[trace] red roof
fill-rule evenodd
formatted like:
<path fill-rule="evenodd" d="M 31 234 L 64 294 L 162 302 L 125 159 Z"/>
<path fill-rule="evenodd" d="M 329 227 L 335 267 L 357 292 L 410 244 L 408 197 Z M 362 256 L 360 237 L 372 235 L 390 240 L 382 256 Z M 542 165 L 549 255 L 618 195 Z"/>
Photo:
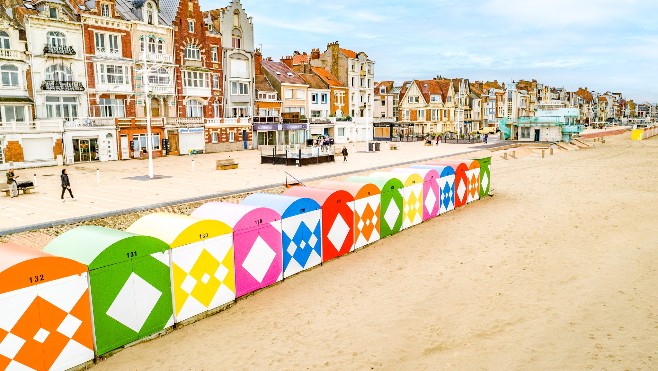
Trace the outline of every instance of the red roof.
<path fill-rule="evenodd" d="M 356 58 L 357 56 L 356 52 L 353 51 L 348 49 L 340 48 L 340 51 L 349 58 Z"/>
<path fill-rule="evenodd" d="M 319 67 L 312 67 L 312 71 L 318 75 L 321 79 L 331 87 L 344 87 L 344 85 L 334 76 L 328 71 L 326 69 Z"/>
<path fill-rule="evenodd" d="M 281 62 L 277 62 L 273 61 L 263 60 L 261 64 L 263 68 L 268 71 L 271 75 L 281 83 L 306 85 L 305 81 L 291 69 L 285 64 Z"/>

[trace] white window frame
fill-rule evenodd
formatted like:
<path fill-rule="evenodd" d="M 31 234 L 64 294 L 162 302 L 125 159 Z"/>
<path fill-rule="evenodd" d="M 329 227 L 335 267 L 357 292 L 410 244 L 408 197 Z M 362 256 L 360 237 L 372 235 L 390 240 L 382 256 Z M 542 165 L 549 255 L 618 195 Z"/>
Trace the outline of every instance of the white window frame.
<path fill-rule="evenodd" d="M 284 98 L 287 99 L 293 99 L 293 89 L 284 89 Z"/>
<path fill-rule="evenodd" d="M 96 64 L 96 82 L 103 84 L 130 85 L 130 74 L 128 66 L 121 65 L 101 64 Z"/>
<path fill-rule="evenodd" d="M 216 46 L 212 46 L 214 47 L 211 47 L 211 61 L 213 62 L 217 62 L 218 60 L 218 49 Z"/>
<path fill-rule="evenodd" d="M 11 49 L 11 45 L 9 35 L 4 31 L 0 31 L 0 49 L 10 50 Z"/>
<path fill-rule="evenodd" d="M 185 105 L 186 113 L 186 117 L 204 117 L 204 113 L 203 104 L 197 100 L 193 99 L 188 99 Z"/>
<path fill-rule="evenodd" d="M 183 71 L 184 80 L 183 82 L 185 87 L 202 88 L 208 88 L 209 86 L 208 77 L 209 73 L 205 72 L 191 71 Z"/>
<path fill-rule="evenodd" d="M 50 46 L 60 47 L 65 47 L 66 45 L 66 36 L 63 32 L 59 31 L 49 31 L 47 34 L 47 44 Z"/>
<path fill-rule="evenodd" d="M 104 17 L 111 17 L 111 9 L 110 4 L 104 3 L 102 3 L 101 6 L 101 16 Z"/>
<path fill-rule="evenodd" d="M 301 89 L 296 89 L 296 100 L 304 100 L 305 102 L 306 98 L 305 91 Z"/>
<path fill-rule="evenodd" d="M 111 98 L 99 98 L 100 116 L 102 117 L 106 117 L 108 118 L 117 117 L 121 118 L 126 117 L 125 104 L 124 100 Z"/>
<path fill-rule="evenodd" d="M 212 77 L 212 88 L 215 89 L 219 89 L 220 87 L 219 75 L 217 74 L 213 74 Z"/>
<path fill-rule="evenodd" d="M 0 106 L 2 110 L 1 114 L 2 122 L 25 122 L 26 120 L 25 110 L 26 106 L 14 105 L 8 105 L 4 106 Z"/>
<path fill-rule="evenodd" d="M 21 83 L 19 76 L 20 69 L 16 66 L 9 64 L 0 65 L 0 86 L 4 87 L 8 87 L 19 88 Z"/>
<path fill-rule="evenodd" d="M 220 139 L 219 132 L 215 131 L 214 131 L 212 132 L 211 133 L 211 143 L 219 143 L 219 137 Z"/>
<path fill-rule="evenodd" d="M 319 94 L 317 93 L 312 93 L 311 96 L 311 103 L 314 104 L 318 104 L 319 100 Z"/>
<path fill-rule="evenodd" d="M 236 135 L 235 131 L 230 131 L 228 132 L 229 142 L 233 143 L 234 141 L 235 143 L 235 133 Z"/>
<path fill-rule="evenodd" d="M 403 109 L 402 115 L 402 119 L 405 120 L 409 120 L 410 118 L 410 110 L 406 109 L 404 111 Z"/>
<path fill-rule="evenodd" d="M 193 44 L 187 44 L 185 50 L 185 59 L 188 60 L 201 60 L 200 52 L 200 48 L 197 45 Z"/>
<path fill-rule="evenodd" d="M 188 32 L 193 33 L 195 32 L 195 24 L 194 20 L 189 20 L 188 18 Z"/>
<path fill-rule="evenodd" d="M 247 82 L 233 81 L 231 83 L 231 95 L 249 95 L 249 85 Z"/>

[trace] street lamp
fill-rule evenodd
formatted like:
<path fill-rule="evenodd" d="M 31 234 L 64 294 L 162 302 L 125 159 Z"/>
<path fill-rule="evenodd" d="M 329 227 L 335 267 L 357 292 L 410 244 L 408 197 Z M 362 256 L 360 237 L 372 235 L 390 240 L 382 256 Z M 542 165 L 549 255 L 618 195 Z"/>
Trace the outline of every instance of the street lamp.
<path fill-rule="evenodd" d="M 149 88 L 149 78 L 153 70 L 159 70 L 164 64 L 164 62 L 148 62 L 146 50 L 147 48 L 147 43 L 145 39 L 142 44 L 143 48 L 141 55 L 142 59 L 142 65 L 140 69 L 135 72 L 140 75 L 141 75 L 142 87 L 145 102 L 147 125 L 147 142 L 148 164 L 148 175 L 150 179 L 154 179 L 153 158 L 152 152 L 153 150 L 151 123 L 151 100 Z"/>

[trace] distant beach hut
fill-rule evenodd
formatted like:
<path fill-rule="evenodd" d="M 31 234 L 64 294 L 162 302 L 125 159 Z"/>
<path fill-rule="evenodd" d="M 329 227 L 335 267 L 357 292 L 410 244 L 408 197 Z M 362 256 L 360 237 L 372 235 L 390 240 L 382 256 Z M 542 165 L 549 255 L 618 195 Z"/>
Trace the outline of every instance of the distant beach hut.
<path fill-rule="evenodd" d="M 411 168 L 426 169 L 433 169 L 440 174 L 439 182 L 440 190 L 440 206 L 439 215 L 455 209 L 455 170 L 450 166 L 418 164 L 410 165 Z"/>
<path fill-rule="evenodd" d="M 415 225 L 420 224 L 423 220 L 423 179 L 419 174 L 415 173 L 385 172 L 376 172 L 369 175 L 372 177 L 382 177 L 386 178 L 391 177 L 399 179 L 403 184 L 402 192 L 404 201 L 403 222 L 402 229 L 405 229 Z"/>
<path fill-rule="evenodd" d="M 322 256 L 323 262 L 325 262 L 346 254 L 353 250 L 354 246 L 354 198 L 348 192 L 341 190 L 332 190 L 300 186 L 296 186 L 286 190 L 283 194 L 289 196 L 311 198 L 321 205 L 322 211 Z"/>
<path fill-rule="evenodd" d="M 397 172 L 410 174 L 419 174 L 423 179 L 423 221 L 425 221 L 435 217 L 439 214 L 440 206 L 440 188 L 439 184 L 440 176 L 435 169 L 420 169 L 407 167 L 409 168 L 398 168 L 392 169 L 392 172 Z"/>
<path fill-rule="evenodd" d="M 322 211 L 320 206 L 314 199 L 259 193 L 255 193 L 242 200 L 241 204 L 271 208 L 281 215 L 283 266 L 283 277 L 287 278 L 295 274 L 318 265 L 322 263 L 322 236 L 321 229 Z"/>
<path fill-rule="evenodd" d="M 54 256 L 29 248 L 13 244 L 0 244 L 0 369 L 15 370 L 33 369 L 38 370 L 63 370 L 76 367 L 94 359 L 91 309 L 89 301 L 88 275 L 86 266 L 70 259 Z"/>
<path fill-rule="evenodd" d="M 468 200 L 468 176 L 469 166 L 464 161 L 456 160 L 436 160 L 426 164 L 431 165 L 436 165 L 451 166 L 455 172 L 455 208 L 460 207 L 466 204 Z"/>
<path fill-rule="evenodd" d="M 235 275 L 236 297 L 240 297 L 278 282 L 282 279 L 282 260 L 281 215 L 269 208 L 221 202 L 209 202 L 192 211 L 191 216 L 200 218 L 217 220 L 226 224 L 233 229 L 234 263 Z"/>
<path fill-rule="evenodd" d="M 399 232 L 401 230 L 404 219 L 404 200 L 402 191 L 404 184 L 397 177 L 381 177 L 359 176 L 352 176 L 345 181 L 363 184 L 373 184 L 377 186 L 381 192 L 380 211 L 380 236 L 383 238 Z"/>
<path fill-rule="evenodd" d="M 475 158 L 474 160 L 478 161 L 480 166 L 480 198 L 488 196 L 490 192 L 491 178 L 490 166 L 491 166 L 492 157 L 483 157 L 479 158 Z"/>
<path fill-rule="evenodd" d="M 101 355 L 148 336 L 160 332 L 174 324 L 169 261 L 169 246 L 164 242 L 155 238 L 97 226 L 83 226 L 71 230 L 57 237 L 45 248 L 45 252 L 74 260 L 88 266 L 96 349 L 96 354 Z"/>
<path fill-rule="evenodd" d="M 166 213 L 153 213 L 140 218 L 127 229 L 128 232 L 155 237 L 167 243 L 170 247 L 175 322 L 178 323 L 222 306 L 235 300 L 235 279 L 232 229 L 224 223 L 215 220 L 195 218 L 185 215 Z"/>
<path fill-rule="evenodd" d="M 343 190 L 348 192 L 355 198 L 354 205 L 355 218 L 354 229 L 355 241 L 354 248 L 359 249 L 380 239 L 380 216 L 381 196 L 380 189 L 375 185 L 371 183 L 360 183 L 329 181 L 326 181 L 321 183 L 316 187 L 320 188 L 338 190 Z"/>

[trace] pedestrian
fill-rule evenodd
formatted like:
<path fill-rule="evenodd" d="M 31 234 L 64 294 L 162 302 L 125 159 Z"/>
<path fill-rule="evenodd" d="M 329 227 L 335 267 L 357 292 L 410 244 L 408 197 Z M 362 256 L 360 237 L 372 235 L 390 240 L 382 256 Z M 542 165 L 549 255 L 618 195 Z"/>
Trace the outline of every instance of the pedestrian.
<path fill-rule="evenodd" d="M 11 166 L 6 174 L 7 182 L 7 183 L 10 193 L 10 198 L 17 197 L 18 195 L 18 187 L 17 183 L 15 179 L 18 177 L 15 173 L 12 167 Z"/>
<path fill-rule="evenodd" d="M 436 136 L 436 144 L 438 147 L 440 139 L 440 135 L 438 133 Z"/>
<path fill-rule="evenodd" d="M 66 191 L 67 189 L 72 199 L 74 199 L 70 185 L 70 183 L 68 175 L 66 169 L 62 169 L 61 176 L 61 185 L 62 189 L 61 196 L 62 201 L 64 201 L 64 195 Z"/>
<path fill-rule="evenodd" d="M 484 144 L 487 144 L 488 138 L 488 133 L 485 133 L 484 138 Z"/>
<path fill-rule="evenodd" d="M 348 155 L 348 151 L 346 147 L 344 146 L 341 152 L 343 156 L 344 160 L 345 163 L 347 160 Z"/>

